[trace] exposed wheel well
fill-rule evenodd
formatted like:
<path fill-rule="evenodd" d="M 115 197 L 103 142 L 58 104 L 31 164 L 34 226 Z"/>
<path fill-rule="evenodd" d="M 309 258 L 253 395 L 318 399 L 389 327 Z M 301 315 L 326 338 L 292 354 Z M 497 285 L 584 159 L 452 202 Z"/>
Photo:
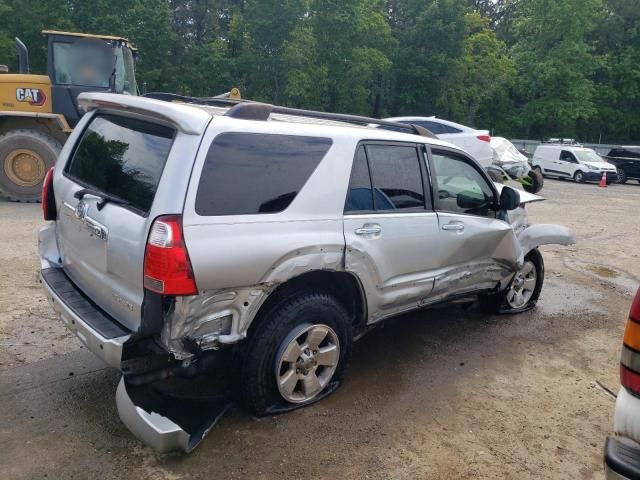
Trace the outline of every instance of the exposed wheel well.
<path fill-rule="evenodd" d="M 249 329 L 249 336 L 268 312 L 278 306 L 281 302 L 302 291 L 319 290 L 326 292 L 333 296 L 342 304 L 349 314 L 355 331 L 366 323 L 367 308 L 365 295 L 358 279 L 354 275 L 344 272 L 321 270 L 316 270 L 298 276 L 278 286 L 269 296 L 259 310 Z"/>

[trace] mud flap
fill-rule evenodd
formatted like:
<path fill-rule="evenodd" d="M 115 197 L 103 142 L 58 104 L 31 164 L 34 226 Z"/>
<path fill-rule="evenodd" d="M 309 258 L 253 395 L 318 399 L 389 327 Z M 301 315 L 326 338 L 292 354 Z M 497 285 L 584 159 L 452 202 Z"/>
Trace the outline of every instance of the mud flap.
<path fill-rule="evenodd" d="M 202 390 L 208 385 L 200 379 L 178 379 L 142 385 L 132 385 L 122 376 L 116 392 L 116 402 L 120 418 L 133 434 L 146 444 L 161 452 L 167 452 L 175 450 L 182 450 L 188 453 L 198 446 L 201 441 L 223 416 L 234 404 L 232 394 L 227 390 L 212 394 Z"/>

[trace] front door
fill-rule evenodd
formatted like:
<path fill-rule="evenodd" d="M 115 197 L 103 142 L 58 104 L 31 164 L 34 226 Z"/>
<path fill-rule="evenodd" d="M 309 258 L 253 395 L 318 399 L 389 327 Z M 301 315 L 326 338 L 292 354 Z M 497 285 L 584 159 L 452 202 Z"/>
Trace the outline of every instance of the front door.
<path fill-rule="evenodd" d="M 560 174 L 564 177 L 573 177 L 573 175 L 576 170 L 579 163 L 575 156 L 572 152 L 566 150 L 562 150 L 559 157 L 558 161 L 556 163 L 556 168 Z"/>
<path fill-rule="evenodd" d="M 444 149 L 431 150 L 430 160 L 436 212 L 438 216 L 439 234 L 438 241 L 430 247 L 430 254 L 439 264 L 431 301 L 476 291 L 493 289 L 500 283 L 508 280 L 517 269 L 520 250 L 514 231 L 508 223 L 497 218 L 497 192 L 477 163 L 460 153 Z"/>
<path fill-rule="evenodd" d="M 432 253 L 439 238 L 439 228 L 437 214 L 433 211 L 426 164 L 421 150 L 415 144 L 370 142 L 359 146 L 353 164 L 351 180 L 345 206 L 344 223 L 344 232 L 346 243 L 346 268 L 360 277 L 367 296 L 371 322 L 424 304 L 431 293 L 434 283 L 434 272 L 439 266 L 439 259 Z"/>

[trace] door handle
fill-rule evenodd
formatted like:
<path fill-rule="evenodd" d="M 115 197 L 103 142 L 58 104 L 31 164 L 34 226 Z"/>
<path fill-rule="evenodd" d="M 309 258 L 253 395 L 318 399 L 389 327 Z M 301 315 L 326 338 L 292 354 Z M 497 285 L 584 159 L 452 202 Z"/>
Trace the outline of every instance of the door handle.
<path fill-rule="evenodd" d="M 380 234 L 382 230 L 379 224 L 366 224 L 365 225 L 355 230 L 355 234 L 358 235 L 373 235 Z"/>
<path fill-rule="evenodd" d="M 450 223 L 442 226 L 442 230 L 449 231 L 457 231 L 459 232 L 464 231 L 464 225 L 460 223 Z"/>

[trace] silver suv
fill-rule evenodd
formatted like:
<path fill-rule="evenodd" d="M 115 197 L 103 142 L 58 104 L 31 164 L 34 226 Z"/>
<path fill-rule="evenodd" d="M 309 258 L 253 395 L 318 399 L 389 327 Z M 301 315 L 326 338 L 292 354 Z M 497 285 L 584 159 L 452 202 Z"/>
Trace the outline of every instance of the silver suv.
<path fill-rule="evenodd" d="M 117 95 L 90 93 L 78 97 L 86 112 L 44 183 L 43 207 L 46 223 L 39 232 L 42 283 L 55 310 L 89 350 L 124 373 L 116 397 L 121 418 L 135 434 L 159 450 L 194 448 L 224 408 L 194 409 L 157 398 L 147 400 L 148 387 L 171 377 L 197 376 L 221 370 L 231 375 L 237 396 L 256 416 L 285 411 L 319 400 L 338 388 L 350 356 L 353 341 L 374 325 L 400 313 L 464 297 L 479 296 L 481 306 L 495 312 L 521 312 L 534 306 L 542 288 L 544 269 L 539 244 L 573 244 L 571 232 L 558 225 L 528 225 L 522 204 L 542 198 L 492 183 L 478 163 L 460 149 L 431 137 L 419 127 L 405 126 L 409 134 L 366 126 L 380 120 L 289 109 L 256 103 L 196 105 Z"/>

